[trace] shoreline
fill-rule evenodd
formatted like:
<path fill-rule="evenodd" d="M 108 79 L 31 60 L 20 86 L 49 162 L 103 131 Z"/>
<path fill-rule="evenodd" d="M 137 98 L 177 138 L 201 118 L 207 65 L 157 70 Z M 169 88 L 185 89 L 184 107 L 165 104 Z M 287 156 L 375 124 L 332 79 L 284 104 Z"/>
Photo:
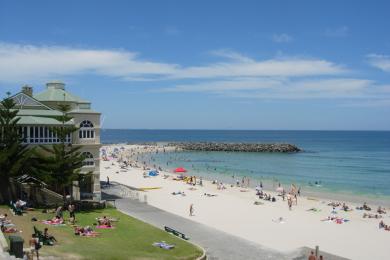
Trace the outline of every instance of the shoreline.
<path fill-rule="evenodd" d="M 163 151 L 164 147 L 151 147 L 120 144 L 102 147 L 103 149 L 112 150 L 116 147 L 120 152 L 122 159 L 128 160 L 132 166 L 125 169 L 120 167 L 119 158 L 112 158 L 107 161 L 101 160 L 101 180 L 105 181 L 107 176 L 113 181 L 137 188 L 156 188 L 151 190 L 140 191 L 142 197 L 146 195 L 148 204 L 169 212 L 218 229 L 262 245 L 271 248 L 284 252 L 291 252 L 302 246 L 313 247 L 319 245 L 322 250 L 337 255 L 354 259 L 365 259 L 374 256 L 378 259 L 385 259 L 390 258 L 390 253 L 387 249 L 390 239 L 390 232 L 378 229 L 379 219 L 362 218 L 364 211 L 356 210 L 345 212 L 337 209 L 337 216 L 351 220 L 341 225 L 327 221 L 321 221 L 331 215 L 332 207 L 327 205 L 329 201 L 343 201 L 339 199 L 335 200 L 326 199 L 323 195 L 317 199 L 310 199 L 311 195 L 307 196 L 304 191 L 298 199 L 298 203 L 289 210 L 286 203 L 273 191 L 264 191 L 276 197 L 277 201 L 273 202 L 258 199 L 253 189 L 246 189 L 243 193 L 241 188 L 226 186 L 227 190 L 218 190 L 215 184 L 203 178 L 203 186 L 191 186 L 181 181 L 174 180 L 176 175 L 171 172 L 162 171 L 159 176 L 144 178 L 143 164 L 135 160 L 143 154 L 159 149 Z M 190 203 L 195 205 L 195 216 L 189 216 L 188 211 Z M 382 218 L 386 224 L 390 223 L 390 209 L 386 208 L 388 213 Z M 359 203 L 347 202 L 350 207 L 361 206 L 363 201 Z M 178 191 L 185 192 L 186 196 L 171 194 Z M 374 209 L 368 213 L 374 213 L 377 207 L 369 204 Z M 259 201 L 262 205 L 254 205 L 254 201 Z M 315 208 L 317 212 L 307 211 L 311 208 Z M 283 223 L 278 222 L 279 217 L 283 217 Z M 217 196 L 209 197 L 203 194 L 212 194 Z M 190 171 L 187 175 L 194 175 Z M 356 248 L 361 248 L 359 253 Z M 374 238 L 375 244 L 371 243 Z"/>
<path fill-rule="evenodd" d="M 358 194 L 353 190 L 347 190 L 343 191 L 337 190 L 330 190 L 329 188 L 319 189 L 313 186 L 311 187 L 306 184 L 301 185 L 296 184 L 302 188 L 302 194 L 309 197 L 315 197 L 320 200 L 336 200 L 348 202 L 354 204 L 361 204 L 365 202 L 372 205 L 390 207 L 390 195 L 381 195 L 369 193 L 364 193 Z M 263 190 L 270 192 L 274 192 L 276 188 L 277 182 L 281 183 L 285 188 L 292 184 L 281 181 L 273 180 L 269 178 L 259 178 L 256 176 L 250 176 L 251 179 L 250 188 L 255 189 L 254 183 L 262 182 L 264 186 Z M 230 175 L 222 173 L 217 173 L 215 174 L 208 172 L 197 171 L 191 171 L 193 175 L 200 176 L 210 181 L 217 180 L 230 185 L 232 183 L 232 179 Z M 139 145 L 137 144 L 115 144 L 117 145 L 144 146 L 159 148 L 161 153 L 164 145 L 172 143 L 162 142 L 157 142 L 153 143 L 147 143 Z M 182 152 L 181 147 L 169 146 L 165 146 L 166 152 Z M 156 165 L 158 167 L 152 167 L 155 165 L 148 164 L 148 168 L 156 168 L 160 167 L 165 171 L 171 172 L 170 168 L 165 170 L 166 166 Z M 152 155 L 154 151 L 144 152 L 143 156 Z M 244 176 L 237 175 L 238 179 Z M 116 146 L 114 144 L 110 144 L 110 146 Z M 199 153 L 203 151 L 195 151 Z"/>

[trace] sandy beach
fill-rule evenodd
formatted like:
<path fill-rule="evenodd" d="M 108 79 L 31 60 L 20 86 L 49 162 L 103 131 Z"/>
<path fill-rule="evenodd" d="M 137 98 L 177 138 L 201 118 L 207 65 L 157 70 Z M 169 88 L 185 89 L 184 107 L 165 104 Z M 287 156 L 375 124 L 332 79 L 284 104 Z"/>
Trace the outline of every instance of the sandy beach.
<path fill-rule="evenodd" d="M 276 198 L 277 202 L 265 201 L 258 198 L 254 189 L 248 189 L 225 184 L 226 189 L 217 189 L 217 185 L 207 180 L 203 180 L 203 185 L 193 186 L 182 181 L 173 180 L 178 176 L 171 172 L 160 171 L 158 176 L 144 178 L 144 173 L 150 172 L 144 169 L 142 163 L 136 161 L 137 153 L 160 151 L 164 148 L 150 146 L 146 148 L 140 145 L 118 145 L 103 146 L 108 156 L 106 160 L 100 160 L 101 180 L 106 181 L 108 177 L 112 181 L 136 188 L 159 188 L 140 192 L 142 197 L 147 196 L 147 203 L 161 209 L 260 244 L 264 246 L 284 252 L 291 252 L 302 246 L 314 247 L 319 244 L 321 250 L 344 257 L 352 259 L 390 259 L 390 251 L 387 247 L 390 243 L 390 232 L 378 227 L 380 220 L 390 225 L 390 209 L 386 208 L 387 214 L 383 214 L 381 219 L 361 217 L 366 213 L 376 214 L 377 205 L 368 205 L 373 209 L 370 211 L 356 210 L 355 206 L 361 206 L 363 202 L 359 204 L 342 201 L 355 210 L 346 212 L 337 207 L 334 213 L 332 206 L 328 206 L 330 199 L 306 197 L 304 191 L 297 198 L 297 206 L 294 202 L 290 211 L 286 202 L 275 192 L 264 191 Z M 349 220 L 339 225 L 334 221 L 324 221 L 329 215 Z M 117 159 L 127 160 L 131 166 L 125 167 Z M 194 204 L 194 216 L 189 215 L 190 204 Z M 172 194 L 172 192 L 184 192 L 185 196 Z M 111 156 L 116 147 L 116 159 Z M 254 201 L 259 201 L 262 205 L 255 205 Z M 313 208 L 317 211 L 307 211 Z M 208 196 L 204 194 L 217 195 L 215 196 Z M 190 176 L 191 172 L 185 174 Z"/>

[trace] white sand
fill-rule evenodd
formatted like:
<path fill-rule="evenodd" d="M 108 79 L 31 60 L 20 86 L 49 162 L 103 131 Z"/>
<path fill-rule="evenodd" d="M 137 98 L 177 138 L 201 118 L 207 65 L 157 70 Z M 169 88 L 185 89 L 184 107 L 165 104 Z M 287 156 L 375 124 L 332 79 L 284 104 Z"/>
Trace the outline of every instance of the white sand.
<path fill-rule="evenodd" d="M 298 205 L 289 210 L 286 201 L 282 201 L 281 197 L 277 197 L 277 202 L 262 201 L 265 205 L 254 205 L 254 201 L 258 200 L 254 190 L 247 192 L 240 192 L 240 188 L 230 186 L 225 190 L 217 190 L 217 186 L 203 180 L 203 187 L 197 185 L 195 191 L 189 190 L 191 186 L 181 181 L 172 180 L 172 177 L 164 179 L 163 174 L 175 175 L 171 173 L 161 173 L 156 177 L 143 178 L 143 169 L 137 168 L 129 168 L 126 172 L 120 171 L 119 164 L 116 160 L 106 161 L 101 160 L 101 180 L 105 181 L 108 175 L 110 180 L 134 187 L 163 187 L 159 189 L 142 192 L 141 196 L 147 195 L 147 200 L 149 204 L 161 209 L 240 237 L 283 252 L 291 252 L 302 246 L 314 247 L 319 244 L 321 250 L 334 254 L 353 259 L 390 259 L 390 232 L 378 228 L 379 219 L 362 219 L 363 212 L 356 210 L 349 212 L 337 210 L 339 216 L 350 220 L 349 222 L 341 224 L 319 221 L 331 215 L 332 207 L 327 206 L 328 200 L 309 200 L 303 196 L 298 198 Z M 383 219 L 386 224 L 390 224 L 390 210 L 388 209 Z M 117 145 L 109 148 L 125 146 L 126 149 L 130 148 L 148 151 L 137 146 Z M 189 216 L 189 207 L 193 202 L 196 216 Z M 170 193 L 184 190 L 187 196 L 175 195 Z M 285 223 L 281 224 L 273 221 L 283 216 Z M 306 210 L 314 207 L 322 210 L 319 212 L 310 212 Z M 203 195 L 204 193 L 217 194 L 217 197 L 208 197 Z M 355 208 L 356 204 L 348 203 L 348 205 Z M 377 210 L 374 206 L 371 214 Z"/>

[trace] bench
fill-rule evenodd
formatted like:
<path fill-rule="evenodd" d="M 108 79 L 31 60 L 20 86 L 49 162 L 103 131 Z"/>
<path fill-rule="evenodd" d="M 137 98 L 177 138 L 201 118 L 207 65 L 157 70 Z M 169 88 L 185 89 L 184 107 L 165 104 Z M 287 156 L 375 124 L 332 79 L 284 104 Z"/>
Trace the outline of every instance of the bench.
<path fill-rule="evenodd" d="M 165 231 L 167 231 L 167 232 L 179 237 L 185 240 L 189 240 L 189 239 L 188 236 L 187 238 L 185 234 L 178 231 L 172 228 L 165 226 L 164 227 Z"/>

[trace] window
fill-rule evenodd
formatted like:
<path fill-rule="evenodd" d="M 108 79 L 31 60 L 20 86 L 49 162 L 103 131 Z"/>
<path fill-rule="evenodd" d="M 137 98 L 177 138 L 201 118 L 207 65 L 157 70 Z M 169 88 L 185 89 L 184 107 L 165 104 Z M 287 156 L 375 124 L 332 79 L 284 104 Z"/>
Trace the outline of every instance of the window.
<path fill-rule="evenodd" d="M 94 160 L 93 155 L 89 152 L 83 152 L 82 154 L 85 158 L 83 162 L 83 166 L 94 166 L 95 162 L 94 164 Z"/>
<path fill-rule="evenodd" d="M 93 125 L 90 121 L 86 120 L 85 120 L 80 123 L 79 136 L 79 138 L 88 139 L 93 139 L 95 137 L 94 132 L 94 127 Z"/>
<path fill-rule="evenodd" d="M 47 144 L 56 143 L 60 143 L 61 141 L 57 136 L 53 128 L 46 126 L 25 126 L 21 127 L 19 132 L 21 137 L 23 138 L 23 143 L 29 144 L 30 143 L 38 143 Z M 65 139 L 65 143 L 71 143 L 72 139 L 72 135 L 68 134 Z"/>

